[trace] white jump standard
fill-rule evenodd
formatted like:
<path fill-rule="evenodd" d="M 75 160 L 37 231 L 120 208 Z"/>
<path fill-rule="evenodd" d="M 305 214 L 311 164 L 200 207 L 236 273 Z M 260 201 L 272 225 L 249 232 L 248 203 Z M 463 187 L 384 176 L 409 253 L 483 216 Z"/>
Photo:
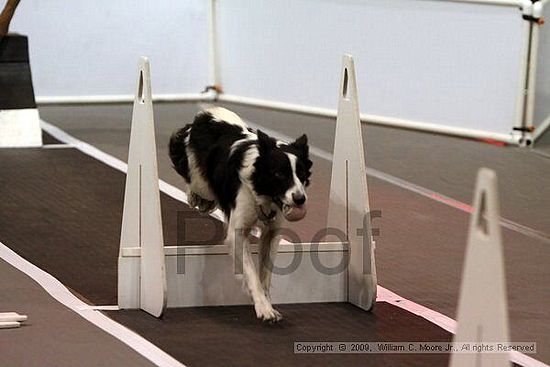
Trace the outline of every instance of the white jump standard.
<path fill-rule="evenodd" d="M 120 306 L 139 304 L 142 309 L 159 318 L 166 307 L 166 281 L 163 245 L 164 245 L 160 205 L 159 186 L 151 90 L 150 65 L 146 58 L 141 58 L 139 65 L 139 73 L 138 82 L 133 109 L 123 216 L 120 248 L 118 284 L 118 301 Z M 122 255 L 123 249 L 138 245 L 141 250 L 141 259 L 140 263 L 125 261 Z M 138 277 L 128 276 L 134 272 Z"/>
<path fill-rule="evenodd" d="M 143 59 L 140 63 L 140 75 L 133 113 L 128 173 L 119 257 L 118 304 L 121 309 L 142 308 L 156 317 L 161 316 L 166 299 L 168 307 L 250 304 L 250 299 L 242 290 L 242 281 L 235 275 L 231 249 L 229 245 L 163 246 L 162 231 L 150 84 L 149 64 Z M 294 271 L 284 275 L 274 274 L 271 284 L 271 298 L 274 303 L 348 302 L 370 311 L 376 299 L 376 278 L 373 241 L 371 236 L 368 197 L 353 57 L 345 55 L 341 72 L 342 79 L 339 91 L 339 111 L 337 122 L 328 220 L 329 226 L 340 230 L 347 240 L 341 242 L 293 243 L 281 241 L 274 267 L 284 268 L 298 258 L 299 262 Z M 347 262 L 349 266 L 335 273 L 318 271 L 319 264 L 327 268 L 334 269 Z M 185 261 L 185 273 L 178 273 L 178 261 Z M 258 247 L 251 245 L 254 261 L 257 262 Z"/>
<path fill-rule="evenodd" d="M 500 214 L 496 172 L 483 167 L 478 173 L 473 205 L 475 209 L 471 216 L 468 240 L 463 270 L 457 320 L 457 330 L 453 342 L 480 343 L 509 343 L 509 328 L 503 252 L 500 224 Z M 452 353 L 450 361 L 450 367 L 465 367 L 469 366 L 490 367 L 501 367 L 510 366 L 509 354 L 502 353 Z"/>

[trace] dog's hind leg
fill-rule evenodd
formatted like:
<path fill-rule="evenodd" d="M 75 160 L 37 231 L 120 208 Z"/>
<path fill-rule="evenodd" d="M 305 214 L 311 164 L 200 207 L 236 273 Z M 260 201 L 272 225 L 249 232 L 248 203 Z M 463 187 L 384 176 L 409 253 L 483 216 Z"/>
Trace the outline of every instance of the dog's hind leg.
<path fill-rule="evenodd" d="M 256 218 L 255 204 L 250 194 L 241 189 L 238 195 L 235 208 L 230 215 L 230 222 L 228 230 L 228 239 L 233 247 L 234 260 L 237 274 L 242 270 L 245 284 L 253 300 L 257 318 L 266 321 L 274 322 L 282 319 L 282 315 L 277 311 L 273 307 L 265 292 L 253 261 L 250 249 L 250 245 L 248 237 L 252 227 L 255 224 Z M 242 263 L 242 269 L 239 268 Z"/>

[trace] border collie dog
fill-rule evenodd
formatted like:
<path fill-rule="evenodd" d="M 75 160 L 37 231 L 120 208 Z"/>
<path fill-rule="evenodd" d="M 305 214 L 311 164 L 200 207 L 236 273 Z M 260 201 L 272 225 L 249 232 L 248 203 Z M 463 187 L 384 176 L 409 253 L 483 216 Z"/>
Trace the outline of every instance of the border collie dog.
<path fill-rule="evenodd" d="M 189 205 L 203 212 L 212 212 L 218 206 L 228 219 L 227 241 L 232 247 L 234 256 L 236 233 L 243 239 L 243 272 L 245 285 L 253 300 L 257 317 L 262 320 L 271 322 L 280 320 L 282 316 L 271 304 L 269 292 L 272 268 L 278 248 L 277 230 L 281 228 L 282 220 L 297 221 L 306 215 L 306 188 L 309 184 L 312 163 L 309 159 L 309 149 L 306 134 L 290 143 L 278 141 L 259 130 L 251 130 L 235 113 L 223 108 L 215 107 L 199 112 L 193 122 L 175 132 L 170 139 L 169 148 L 170 157 L 175 169 L 186 180 Z M 259 267 L 257 271 L 250 252 L 248 238 L 255 225 L 261 229 Z"/>

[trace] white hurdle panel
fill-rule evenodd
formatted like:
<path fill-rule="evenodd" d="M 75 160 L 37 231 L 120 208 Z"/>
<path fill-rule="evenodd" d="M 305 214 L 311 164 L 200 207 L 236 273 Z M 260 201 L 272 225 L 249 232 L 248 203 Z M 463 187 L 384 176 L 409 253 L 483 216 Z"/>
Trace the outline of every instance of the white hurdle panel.
<path fill-rule="evenodd" d="M 149 64 L 143 60 L 140 64 L 140 81 L 134 104 L 129 163 L 119 258 L 118 301 L 120 308 L 141 308 L 156 316 L 161 315 L 165 298 L 169 307 L 250 304 L 250 300 L 242 288 L 242 276 L 234 274 L 233 260 L 228 245 L 196 246 L 163 246 L 157 171 L 150 84 Z M 274 303 L 351 302 L 367 310 L 371 309 L 376 297 L 376 278 L 373 241 L 371 236 L 367 184 L 353 58 L 345 54 L 341 71 L 342 79 L 339 91 L 339 105 L 330 196 L 329 225 L 340 230 L 348 240 L 342 242 L 290 243 L 282 241 L 275 264 L 278 269 L 287 269 L 294 261 L 300 265 L 287 274 L 273 274 L 271 297 Z M 367 225 L 366 234 L 357 232 L 363 227 L 363 220 Z M 319 271 L 320 264 L 331 271 Z M 257 247 L 251 248 L 257 259 Z M 140 174 L 136 173 L 139 166 L 143 167 Z M 162 277 L 166 268 L 166 278 Z"/>
<path fill-rule="evenodd" d="M 461 289 L 458 307 L 457 330 L 453 342 L 482 343 L 509 343 L 508 309 L 507 304 L 504 265 L 500 224 L 500 215 L 496 172 L 482 167 L 478 173 L 477 182 L 474 199 L 474 212 L 471 216 L 469 234 L 463 271 Z M 476 366 L 483 367 L 499 367 L 510 366 L 509 353 L 452 353 L 449 366 L 456 367 Z"/>

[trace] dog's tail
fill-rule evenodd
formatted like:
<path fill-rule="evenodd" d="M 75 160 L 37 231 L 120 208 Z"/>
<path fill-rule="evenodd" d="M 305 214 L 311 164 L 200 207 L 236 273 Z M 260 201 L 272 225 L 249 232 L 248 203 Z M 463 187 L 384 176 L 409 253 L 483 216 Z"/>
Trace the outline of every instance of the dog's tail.
<path fill-rule="evenodd" d="M 191 125 L 186 125 L 186 126 L 174 132 L 171 136 L 169 143 L 169 155 L 173 165 L 174 169 L 189 182 L 190 180 L 188 163 L 186 149 L 186 141 L 189 135 L 189 130 Z"/>

